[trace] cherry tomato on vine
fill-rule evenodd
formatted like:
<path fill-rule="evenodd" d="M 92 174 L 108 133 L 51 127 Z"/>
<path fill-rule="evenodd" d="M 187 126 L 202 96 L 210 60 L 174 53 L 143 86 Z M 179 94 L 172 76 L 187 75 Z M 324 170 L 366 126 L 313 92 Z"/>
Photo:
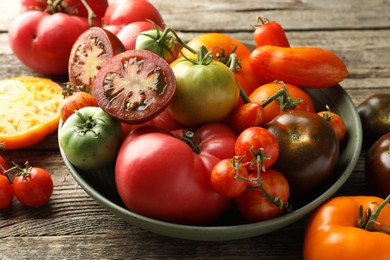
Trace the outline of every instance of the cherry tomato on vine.
<path fill-rule="evenodd" d="M 274 21 L 271 21 L 266 18 L 258 17 L 258 23 L 259 23 L 255 28 L 254 35 L 253 35 L 256 46 L 257 47 L 263 46 L 266 45 L 271 45 L 283 47 L 290 47 L 290 45 L 288 39 L 282 26 L 278 23 Z"/>
<path fill-rule="evenodd" d="M 246 179 L 248 178 L 248 173 L 245 166 L 239 162 L 239 159 L 235 157 L 221 160 L 214 166 L 211 172 L 211 183 L 214 189 L 223 196 L 229 198 L 236 197 L 245 190 L 249 183 Z"/>
<path fill-rule="evenodd" d="M 123 123 L 137 124 L 146 122 L 154 118 L 168 107 L 175 93 L 176 87 L 176 81 L 175 76 L 170 66 L 163 58 L 152 52 L 144 50 L 128 50 L 115 56 L 101 67 L 93 83 L 92 94 L 97 100 L 100 107 L 107 113 Z"/>
<path fill-rule="evenodd" d="M 256 103 L 249 102 L 236 107 L 232 114 L 229 118 L 228 122 L 229 126 L 239 134 L 246 129 L 250 127 L 257 126 L 264 126 L 264 109 L 260 104 Z"/>
<path fill-rule="evenodd" d="M 236 202 L 241 215 L 249 222 L 256 222 L 276 217 L 282 214 L 289 206 L 288 202 L 290 193 L 289 185 L 285 177 L 279 171 L 269 168 L 264 172 L 261 173 L 259 182 L 257 172 L 251 172 L 248 177 L 250 180 L 255 181 L 250 183 L 247 189 L 238 196 Z M 263 188 L 255 187 L 261 185 Z"/>
<path fill-rule="evenodd" d="M 346 126 L 344 121 L 341 117 L 341 116 L 336 113 L 329 110 L 325 110 L 327 111 L 321 111 L 317 113 L 319 115 L 329 122 L 336 134 L 338 141 L 340 142 L 344 139 L 346 132 Z"/>
<path fill-rule="evenodd" d="M 280 96 L 265 106 L 263 106 L 264 109 L 264 124 L 268 123 L 277 116 L 286 110 L 300 110 L 312 112 L 315 112 L 314 104 L 310 96 L 302 89 L 292 84 L 285 83 L 281 81 L 276 81 L 262 85 L 253 91 L 249 96 L 250 101 L 257 104 L 263 105 L 263 102 L 269 99 L 273 95 L 277 93 L 278 91 L 282 92 L 284 89 L 285 93 Z"/>
<path fill-rule="evenodd" d="M 20 170 L 20 171 L 15 177 L 13 181 L 14 190 L 15 198 L 23 204 L 30 207 L 36 207 L 42 205 L 47 202 L 50 198 L 53 192 L 54 185 L 50 174 L 45 170 L 41 168 L 37 167 L 33 167 L 26 163 L 26 168 Z"/>
<path fill-rule="evenodd" d="M 236 141 L 235 148 L 235 154 L 240 157 L 244 157 L 242 161 L 245 165 L 248 170 L 254 170 L 258 169 L 259 164 L 263 170 L 273 165 L 278 158 L 279 152 L 279 144 L 275 136 L 271 132 L 266 129 L 262 127 L 251 127 L 244 130 L 238 137 Z"/>
<path fill-rule="evenodd" d="M 8 178 L 4 175 L 0 174 L 0 209 L 3 209 L 9 207 L 11 204 L 14 196 L 14 192 L 13 187 Z"/>

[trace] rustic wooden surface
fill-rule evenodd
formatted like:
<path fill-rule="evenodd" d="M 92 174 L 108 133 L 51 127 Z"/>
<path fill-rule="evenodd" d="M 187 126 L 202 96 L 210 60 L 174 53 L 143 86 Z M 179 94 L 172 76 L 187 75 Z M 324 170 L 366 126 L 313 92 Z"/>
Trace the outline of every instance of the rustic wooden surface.
<path fill-rule="evenodd" d="M 30 209 L 14 202 L 11 208 L 0 211 L 0 259 L 117 259 L 132 258 L 137 259 L 214 258 L 233 259 L 240 258 L 275 259 L 301 259 L 303 235 L 307 217 L 287 227 L 272 233 L 257 237 L 236 241 L 214 242 L 190 241 L 164 237 L 133 226 L 110 213 L 88 196 L 70 175 L 59 154 L 57 141 L 55 133 L 36 146 L 24 150 L 1 152 L 6 159 L 22 163 L 27 160 L 32 164 L 46 169 L 52 173 L 55 187 L 53 195 L 49 203 L 39 208 Z M 321 47 L 335 52 L 343 59 L 349 69 L 349 75 L 341 84 L 348 92 L 355 104 L 358 104 L 371 94 L 390 91 L 390 0 L 331 0 L 327 1 L 315 0 L 302 1 L 298 0 L 202 0 L 198 1 L 188 0 L 175 1 L 149 0 L 159 9 L 167 24 L 179 32 L 185 41 L 204 32 L 216 31 L 225 33 L 250 43 L 256 16 L 260 15 L 280 22 L 286 29 L 291 45 L 295 46 L 302 45 Z M 8 44 L 7 29 L 11 21 L 18 14 L 18 0 L 0 0 L 0 79 L 21 75 L 38 75 L 21 64 L 13 54 Z M 363 173 L 363 161 L 365 152 L 363 151 L 350 178 L 336 195 L 349 195 L 366 194 Z M 64 78 L 54 78 L 60 82 Z"/>

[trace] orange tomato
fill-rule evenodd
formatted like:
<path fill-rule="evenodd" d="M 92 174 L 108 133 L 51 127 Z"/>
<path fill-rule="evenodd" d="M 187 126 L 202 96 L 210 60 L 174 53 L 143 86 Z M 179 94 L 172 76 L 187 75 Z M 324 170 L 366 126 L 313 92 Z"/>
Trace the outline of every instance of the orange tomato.
<path fill-rule="evenodd" d="M 253 91 L 249 98 L 253 103 L 257 103 L 262 105 L 264 109 L 264 113 L 263 122 L 265 124 L 269 122 L 283 111 L 288 109 L 305 110 L 303 111 L 315 112 L 314 104 L 310 96 L 302 89 L 292 84 L 284 83 L 280 81 L 274 81 L 274 82 L 265 84 L 259 87 Z M 266 100 L 273 95 L 279 90 L 285 88 L 287 90 L 289 98 L 288 99 L 289 102 L 286 107 L 285 98 L 282 103 L 281 99 L 277 99 L 264 106 L 261 103 Z"/>
<path fill-rule="evenodd" d="M 22 76 L 0 81 L 0 102 L 2 107 L 0 111 L 0 141 L 4 146 L 3 150 L 12 150 L 27 147 L 36 144 L 42 140 L 47 136 L 57 130 L 60 117 L 59 111 L 59 107 L 63 100 L 62 89 L 59 85 L 49 79 L 29 76 Z"/>

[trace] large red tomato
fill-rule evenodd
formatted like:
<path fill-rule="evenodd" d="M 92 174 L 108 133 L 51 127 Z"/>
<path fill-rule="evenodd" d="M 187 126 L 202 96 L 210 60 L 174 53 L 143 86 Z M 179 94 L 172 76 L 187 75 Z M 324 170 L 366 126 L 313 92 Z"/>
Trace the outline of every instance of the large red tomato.
<path fill-rule="evenodd" d="M 63 13 L 49 14 L 45 12 L 32 10 L 24 12 L 17 16 L 10 26 L 8 33 L 10 45 L 15 55 L 19 58 L 21 62 L 35 71 L 44 74 L 67 74 L 68 70 L 68 61 L 72 46 L 80 34 L 89 28 L 88 18 L 73 16 Z"/>
<path fill-rule="evenodd" d="M 164 130 L 136 133 L 143 128 L 138 128 L 126 138 L 118 154 L 115 172 L 116 185 L 120 196 L 127 207 L 133 212 L 156 219 L 176 223 L 196 225 L 206 224 L 215 219 L 226 211 L 231 205 L 231 199 L 225 198 L 212 188 L 210 177 L 213 166 L 222 159 L 232 157 L 234 153 L 234 146 L 236 137 L 233 131 L 223 124 L 213 123 L 204 125 L 195 132 L 185 130 L 178 132 L 177 136 L 181 136 L 184 141 L 177 137 L 168 133 Z"/>

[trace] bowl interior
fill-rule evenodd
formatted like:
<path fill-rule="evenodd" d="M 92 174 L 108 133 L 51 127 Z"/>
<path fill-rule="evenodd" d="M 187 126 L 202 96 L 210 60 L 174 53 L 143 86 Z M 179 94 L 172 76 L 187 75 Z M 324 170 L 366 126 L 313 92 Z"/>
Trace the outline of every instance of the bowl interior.
<path fill-rule="evenodd" d="M 345 138 L 340 144 L 340 153 L 337 166 L 332 179 L 312 196 L 302 201 L 290 201 L 293 207 L 292 211 L 281 216 L 268 220 L 256 223 L 249 224 L 242 220 L 236 209 L 233 209 L 219 220 L 207 226 L 192 226 L 170 223 L 148 218 L 128 210 L 121 201 L 116 189 L 114 175 L 114 165 L 96 171 L 90 172 L 81 171 L 72 165 L 67 159 L 60 146 L 60 151 L 63 159 L 70 172 L 76 181 L 90 196 L 107 209 L 116 215 L 126 220 L 131 224 L 159 234 L 185 239 L 209 241 L 229 240 L 246 238 L 271 232 L 284 227 L 298 220 L 306 215 L 332 196 L 346 182 L 353 170 L 356 164 L 360 154 L 362 142 L 362 130 L 359 117 L 354 104 L 346 92 L 339 84 L 330 88 L 320 89 L 305 89 L 314 101 L 317 111 L 324 110 L 327 105 L 344 119 L 347 127 L 347 133 Z M 60 121 L 59 132 L 62 124 Z"/>

